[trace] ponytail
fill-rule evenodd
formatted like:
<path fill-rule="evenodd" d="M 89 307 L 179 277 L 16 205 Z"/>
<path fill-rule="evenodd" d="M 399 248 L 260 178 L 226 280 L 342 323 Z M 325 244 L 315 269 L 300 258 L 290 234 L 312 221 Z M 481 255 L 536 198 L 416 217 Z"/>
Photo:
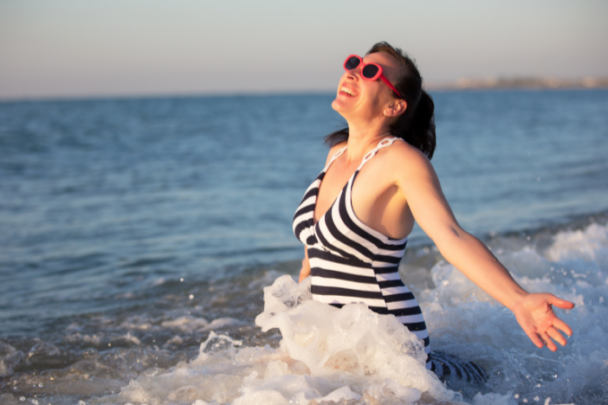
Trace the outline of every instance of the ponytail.
<path fill-rule="evenodd" d="M 417 148 L 422 152 L 431 160 L 436 146 L 436 138 L 434 118 L 434 102 L 427 92 L 421 89 L 420 100 L 408 114 L 409 106 L 405 113 L 395 122 L 389 128 L 392 135 L 402 138 L 411 145 Z"/>

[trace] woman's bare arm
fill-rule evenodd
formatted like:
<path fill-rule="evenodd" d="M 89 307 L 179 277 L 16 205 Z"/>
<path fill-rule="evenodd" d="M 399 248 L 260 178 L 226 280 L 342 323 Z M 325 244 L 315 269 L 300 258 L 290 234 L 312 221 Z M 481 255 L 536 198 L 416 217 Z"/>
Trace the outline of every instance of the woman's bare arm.
<path fill-rule="evenodd" d="M 551 338 L 564 346 L 567 340 L 556 330 L 558 329 L 571 336 L 572 330 L 552 312 L 551 305 L 566 309 L 574 308 L 574 304 L 560 299 L 550 294 L 530 294 L 518 285 L 507 270 L 486 247 L 476 238 L 463 230 L 457 222 L 442 191 L 436 173 L 427 158 L 412 147 L 400 148 L 406 154 L 405 159 L 400 159 L 397 182 L 414 217 L 420 226 L 435 243 L 445 259 L 456 267 L 472 281 L 498 301 L 513 311 L 520 325 L 535 345 L 542 347 L 543 343 L 552 351 L 557 349 Z"/>

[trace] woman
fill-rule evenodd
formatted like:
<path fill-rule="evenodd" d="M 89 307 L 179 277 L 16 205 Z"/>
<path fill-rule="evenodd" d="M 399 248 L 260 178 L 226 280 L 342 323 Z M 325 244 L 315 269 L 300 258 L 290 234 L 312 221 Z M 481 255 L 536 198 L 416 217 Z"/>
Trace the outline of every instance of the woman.
<path fill-rule="evenodd" d="M 427 367 L 440 375 L 449 371 L 444 357 L 430 352 L 430 341 L 421 311 L 412 294 L 402 282 L 398 274 L 398 264 L 403 255 L 408 236 L 416 221 L 435 243 L 444 258 L 490 295 L 513 312 L 521 327 L 536 346 L 557 350 L 553 340 L 565 346 L 566 340 L 559 330 L 571 336 L 572 330 L 552 312 L 552 305 L 565 309 L 573 308 L 574 304 L 545 293 L 529 293 L 517 284 L 505 268 L 482 243 L 459 226 L 443 194 L 436 174 L 430 162 L 435 146 L 434 105 L 432 99 L 422 88 L 422 80 L 414 63 L 399 50 L 386 43 L 377 43 L 364 58 L 352 54 L 347 58 L 332 108 L 342 115 L 349 127 L 326 137 L 331 146 L 325 168 L 306 192 L 294 216 L 294 233 L 305 245 L 305 256 L 300 274 L 300 281 L 310 275 L 313 299 L 339 307 L 352 302 L 362 302 L 377 313 L 394 315 L 424 342 L 427 355 Z M 470 363 L 460 367 L 474 378 L 484 374 Z"/>

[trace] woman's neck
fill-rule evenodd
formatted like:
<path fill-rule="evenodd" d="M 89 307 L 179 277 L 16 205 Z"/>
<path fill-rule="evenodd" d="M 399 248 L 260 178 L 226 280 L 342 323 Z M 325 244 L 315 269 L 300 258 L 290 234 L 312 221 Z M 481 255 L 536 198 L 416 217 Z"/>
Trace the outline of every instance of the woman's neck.
<path fill-rule="evenodd" d="M 377 125 L 379 126 L 369 125 L 362 126 L 349 124 L 349 134 L 347 142 L 346 158 L 348 162 L 355 161 L 360 161 L 370 150 L 374 149 L 381 140 L 392 135 L 386 125 Z"/>

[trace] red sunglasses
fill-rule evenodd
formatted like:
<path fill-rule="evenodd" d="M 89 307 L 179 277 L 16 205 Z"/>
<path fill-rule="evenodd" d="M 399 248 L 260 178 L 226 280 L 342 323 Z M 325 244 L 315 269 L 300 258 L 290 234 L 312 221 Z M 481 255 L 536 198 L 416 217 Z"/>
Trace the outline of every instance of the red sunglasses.
<path fill-rule="evenodd" d="M 399 92 L 396 89 L 383 74 L 383 69 L 380 65 L 373 63 L 368 64 L 364 63 L 361 57 L 357 55 L 349 55 L 346 59 L 344 63 L 344 70 L 351 70 L 355 69 L 360 65 L 362 66 L 361 75 L 363 79 L 372 81 L 380 79 L 393 91 L 400 97 L 398 98 L 403 98 Z"/>

